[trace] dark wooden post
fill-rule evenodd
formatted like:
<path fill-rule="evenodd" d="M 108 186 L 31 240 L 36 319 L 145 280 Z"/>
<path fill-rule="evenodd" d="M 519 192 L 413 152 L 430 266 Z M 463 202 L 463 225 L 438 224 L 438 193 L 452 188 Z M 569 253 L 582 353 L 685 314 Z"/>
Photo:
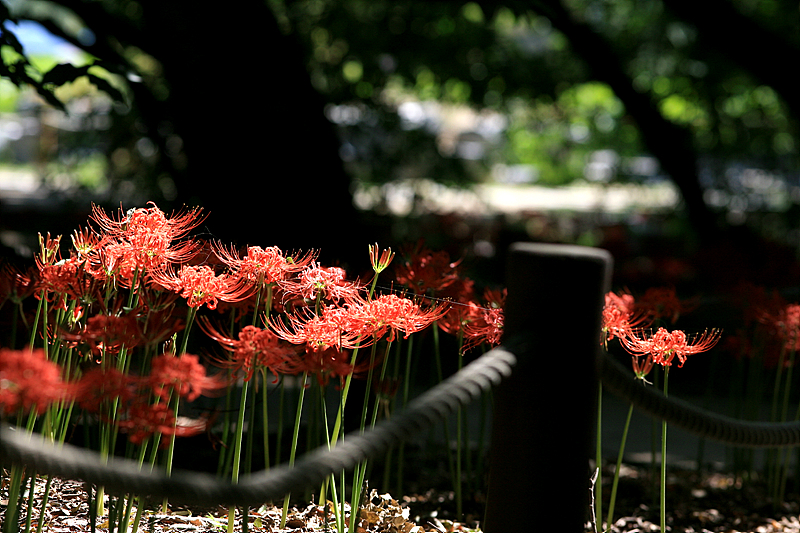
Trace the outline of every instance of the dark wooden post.
<path fill-rule="evenodd" d="M 495 390 L 490 465 L 485 522 L 482 528 L 486 533 L 507 533 L 513 531 L 544 531 L 583 532 L 590 505 L 590 472 L 588 459 L 593 456 L 597 384 L 594 358 L 599 346 L 599 331 L 604 294 L 609 288 L 612 263 L 611 255 L 603 250 L 580 246 L 528 243 L 515 243 L 510 250 L 507 271 L 508 294 L 505 309 L 505 341 L 518 360 L 512 376 Z"/>

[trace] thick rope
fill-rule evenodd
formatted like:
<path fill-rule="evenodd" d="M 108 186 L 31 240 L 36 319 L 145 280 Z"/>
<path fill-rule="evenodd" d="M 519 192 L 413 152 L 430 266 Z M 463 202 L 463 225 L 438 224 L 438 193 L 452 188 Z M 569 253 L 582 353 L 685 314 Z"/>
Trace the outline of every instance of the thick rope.
<path fill-rule="evenodd" d="M 104 486 L 108 492 L 140 494 L 158 498 L 169 497 L 173 502 L 207 505 L 255 505 L 318 485 L 331 474 L 351 469 L 363 460 L 383 454 L 391 447 L 416 435 L 475 399 L 510 375 L 517 358 L 502 348 L 495 348 L 410 403 L 406 409 L 381 422 L 365 433 L 348 436 L 332 450 L 320 449 L 310 453 L 292 467 L 282 465 L 248 476 L 235 485 L 207 474 L 177 471 L 168 477 L 162 473 L 141 471 L 136 462 L 112 457 L 107 464 L 101 464 L 98 453 L 69 445 L 55 446 L 0 424 L 0 461 L 27 465 L 37 472 L 86 481 Z M 675 398 L 668 398 L 653 388 L 641 386 L 621 364 L 601 352 L 596 357 L 597 371 L 605 389 L 632 403 L 641 411 L 699 436 L 742 447 L 800 446 L 800 423 L 775 423 L 742 421 L 707 411 Z"/>
<path fill-rule="evenodd" d="M 168 497 L 172 502 L 205 505 L 258 505 L 267 501 L 281 499 L 289 492 L 301 492 L 307 488 L 320 485 L 329 475 L 351 469 L 363 460 L 383 454 L 394 445 L 413 437 L 472 401 L 510 375 L 517 358 L 503 348 L 496 348 L 483 355 L 452 376 L 410 402 L 404 410 L 381 422 L 365 433 L 349 435 L 332 450 L 322 449 L 309 453 L 292 467 L 282 465 L 249 476 L 233 484 L 207 474 L 175 471 L 168 477 L 162 473 L 141 471 L 136 462 L 112 457 L 107 464 L 102 464 L 98 453 L 68 445 L 56 446 L 0 425 L 0 461 L 25 465 L 36 471 L 71 479 L 78 479 L 104 486 L 109 493 L 146 495 L 156 498 Z"/>
<path fill-rule="evenodd" d="M 656 418 L 665 420 L 670 424 L 702 437 L 741 447 L 767 447 L 796 446 L 800 445 L 800 422 L 776 423 L 737 420 L 723 415 L 713 413 L 672 397 L 667 397 L 652 387 L 644 387 L 618 362 L 599 350 L 596 360 L 597 371 L 604 387 L 645 413 Z"/>

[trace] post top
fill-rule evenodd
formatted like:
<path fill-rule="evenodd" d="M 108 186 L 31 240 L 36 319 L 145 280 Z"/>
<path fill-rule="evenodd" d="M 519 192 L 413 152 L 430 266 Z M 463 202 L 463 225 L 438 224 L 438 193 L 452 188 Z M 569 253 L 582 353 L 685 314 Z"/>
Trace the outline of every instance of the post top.
<path fill-rule="evenodd" d="M 612 255 L 606 250 L 598 248 L 577 245 L 530 242 L 517 242 L 512 244 L 509 249 L 511 253 L 519 253 L 542 256 L 561 256 L 565 258 L 569 258 L 589 260 L 605 261 L 612 262 Z"/>

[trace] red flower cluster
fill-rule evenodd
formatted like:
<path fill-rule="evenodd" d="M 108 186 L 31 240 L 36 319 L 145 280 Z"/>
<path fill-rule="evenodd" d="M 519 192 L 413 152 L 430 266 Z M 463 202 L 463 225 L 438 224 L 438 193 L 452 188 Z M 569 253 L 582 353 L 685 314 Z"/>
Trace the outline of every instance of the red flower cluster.
<path fill-rule="evenodd" d="M 80 408 L 127 432 L 131 441 L 140 443 L 155 433 L 178 435 L 202 430 L 202 425 L 182 426 L 170 400 L 178 397 L 190 401 L 230 385 L 231 381 L 208 375 L 198 356 L 175 352 L 176 334 L 197 320 L 203 332 L 222 346 L 226 353 L 212 362 L 250 380 L 257 371 L 285 374 L 309 373 L 323 386 L 332 380 L 367 372 L 382 356 L 354 362 L 351 350 L 404 339 L 434 325 L 461 337 L 465 351 L 481 344 L 496 345 L 502 336 L 504 291 L 487 291 L 481 301 L 474 295 L 474 283 L 459 272 L 459 261 L 451 261 L 448 253 L 431 251 L 419 243 L 398 263 L 392 250 L 369 245 L 369 260 L 375 276 L 370 290 L 360 281 L 349 278 L 345 269 L 318 264 L 315 253 L 286 253 L 277 247 L 249 246 L 242 250 L 196 239 L 189 234 L 206 218 L 198 208 L 167 215 L 151 202 L 147 207 L 109 213 L 93 205 L 88 227 L 73 232 L 70 251 L 62 250 L 62 237 L 41 237 L 35 267 L 25 272 L 4 265 L 0 270 L 0 304 L 9 299 L 24 312 L 22 300 L 35 294 L 47 316 L 34 322 L 43 325 L 39 335 L 59 360 L 68 352 L 71 367 L 63 370 L 45 358 L 43 350 L 0 351 L 0 407 L 5 415 L 29 408 L 39 411 L 57 401 L 75 401 Z M 231 327 L 217 328 L 205 313 L 222 310 L 231 303 Z M 396 280 L 404 293 L 376 285 L 378 276 L 391 266 L 395 267 Z M 254 298 L 272 296 L 267 313 Z M 238 325 L 247 311 L 253 311 L 245 327 Z M 62 375 L 78 376 L 69 383 L 61 382 Z"/>
<path fill-rule="evenodd" d="M 139 322 L 135 315 L 106 315 L 102 314 L 89 317 L 84 325 L 74 332 L 65 331 L 61 333 L 61 338 L 68 342 L 70 346 L 76 347 L 81 344 L 85 344 L 94 356 L 98 357 L 104 354 L 118 354 L 123 346 L 131 349 L 137 346 L 144 338 Z"/>
<path fill-rule="evenodd" d="M 636 311 L 634 297 L 628 293 L 622 293 L 618 294 L 610 292 L 605 295 L 605 304 L 602 311 L 602 324 L 603 342 L 604 344 L 616 337 L 621 338 L 625 336 L 632 328 L 639 326 L 647 319 L 647 316 Z"/>
<path fill-rule="evenodd" d="M 442 251 L 436 252 L 426 249 L 420 241 L 412 250 L 405 252 L 406 259 L 395 265 L 395 274 L 398 282 L 416 294 L 421 295 L 437 295 L 458 281 L 459 277 L 458 268 L 460 261 L 451 262 L 449 254 Z"/>
<path fill-rule="evenodd" d="M 99 365 L 88 370 L 72 387 L 73 399 L 86 411 L 106 418 L 106 407 L 111 404 L 116 405 L 116 418 L 108 420 L 127 433 L 130 441 L 138 445 L 157 432 L 166 435 L 186 436 L 205 431 L 205 426 L 196 423 L 189 426 L 176 426 L 175 412 L 167 405 L 174 394 L 191 402 L 201 395 L 208 395 L 226 387 L 228 383 L 216 376 L 208 376 L 204 367 L 197 356 L 185 353 L 180 355 L 163 354 L 152 359 L 150 373 L 142 376 L 127 374 L 115 368 L 104 368 Z"/>
<path fill-rule="evenodd" d="M 669 331 L 661 326 L 653 333 L 643 329 L 657 319 L 665 316 L 677 320 L 678 314 L 691 308 L 678 300 L 673 289 L 650 289 L 642 301 L 637 301 L 629 292 L 618 293 L 609 292 L 605 296 L 605 304 L 602 312 L 601 343 L 605 344 L 616 337 L 627 351 L 632 354 L 633 369 L 637 378 L 644 379 L 654 365 L 671 366 L 673 360 L 677 357 L 680 367 L 684 364 L 688 355 L 704 352 L 715 346 L 720 337 L 720 331 L 715 329 L 693 337 L 687 336 L 683 330 Z"/>
<path fill-rule="evenodd" d="M 205 304 L 209 309 L 216 309 L 218 301 L 237 302 L 244 300 L 252 294 L 251 287 L 240 278 L 227 274 L 216 275 L 212 268 L 206 265 L 195 266 L 185 265 L 176 273 L 167 268 L 156 270 L 151 273 L 152 283 L 177 293 L 186 300 L 187 306 L 197 308 Z"/>
<path fill-rule="evenodd" d="M 244 372 L 246 381 L 251 380 L 256 369 L 270 370 L 274 375 L 291 372 L 299 350 L 282 340 L 271 330 L 249 325 L 244 327 L 239 333 L 236 339 L 230 338 L 222 333 L 207 320 L 201 319 L 199 323 L 204 332 L 211 338 L 218 342 L 231 353 L 230 359 L 221 359 L 217 361 L 221 366 Z"/>
<path fill-rule="evenodd" d="M 771 313 L 764 311 L 760 317 L 761 321 L 770 327 L 774 336 L 779 340 L 786 351 L 796 351 L 800 350 L 800 304 L 787 304 L 782 306 L 776 311 Z"/>
<path fill-rule="evenodd" d="M 191 402 L 201 395 L 205 395 L 225 387 L 227 383 L 216 377 L 210 377 L 206 375 L 205 367 L 199 363 L 198 356 L 186 353 L 179 355 L 163 354 L 152 359 L 150 374 L 147 379 L 147 383 L 156 395 L 164 401 L 168 401 L 171 396 L 175 394 Z"/>
<path fill-rule="evenodd" d="M 358 298 L 361 288 L 357 283 L 348 281 L 345 269 L 337 267 L 324 267 L 314 262 L 308 267 L 302 270 L 296 278 L 279 282 L 280 287 L 288 298 L 300 298 L 310 300 L 322 299 L 336 302 L 347 301 Z"/>
<path fill-rule="evenodd" d="M 312 265 L 315 255 L 311 252 L 304 255 L 287 256 L 277 247 L 262 248 L 257 246 L 251 246 L 247 248 L 246 257 L 241 257 L 233 248 L 227 249 L 217 242 L 214 246 L 214 252 L 221 261 L 230 268 L 232 276 L 241 278 L 252 284 L 261 285 L 273 285 L 286 280 Z"/>
<path fill-rule="evenodd" d="M 71 390 L 70 386 L 61 380 L 61 368 L 53 362 L 47 360 L 43 349 L 10 350 L 0 347 L 0 413 L 10 415 L 21 409 L 25 411 L 33 410 L 40 414 L 52 404 L 69 398 Z"/>
<path fill-rule="evenodd" d="M 169 264 L 185 263 L 192 259 L 201 248 L 201 244 L 194 240 L 184 240 L 191 230 L 197 227 L 205 218 L 199 209 L 195 209 L 168 217 L 152 203 L 152 207 L 131 209 L 124 214 L 120 208 L 117 218 L 111 217 L 98 207 L 93 205 L 92 218 L 102 230 L 94 237 L 79 236 L 77 240 L 86 246 L 80 247 L 88 250 L 87 258 L 91 264 L 101 268 L 94 271 L 97 276 L 110 276 L 124 283 L 131 283 L 136 274 L 162 268 Z"/>
<path fill-rule="evenodd" d="M 697 336 L 689 337 L 681 330 L 668 331 L 664 328 L 659 328 L 655 333 L 637 332 L 632 332 L 621 338 L 621 343 L 626 350 L 636 356 L 645 356 L 652 359 L 653 363 L 665 366 L 671 366 L 673 359 L 677 357 L 680 367 L 685 363 L 687 356 L 707 351 L 717 343 L 720 337 L 720 330 L 708 330 Z"/>

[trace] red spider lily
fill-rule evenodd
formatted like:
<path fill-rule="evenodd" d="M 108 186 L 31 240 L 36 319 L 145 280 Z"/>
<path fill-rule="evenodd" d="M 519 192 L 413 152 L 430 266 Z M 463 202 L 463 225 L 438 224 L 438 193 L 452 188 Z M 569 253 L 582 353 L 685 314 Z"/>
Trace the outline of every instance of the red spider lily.
<path fill-rule="evenodd" d="M 109 237 L 99 235 L 89 228 L 78 228 L 71 236 L 73 247 L 79 258 L 90 259 L 98 250 L 102 249 Z"/>
<path fill-rule="evenodd" d="M 337 302 L 341 300 L 348 301 L 359 297 L 361 288 L 357 283 L 347 281 L 345 269 L 337 267 L 324 267 L 312 262 L 310 266 L 301 271 L 296 279 L 279 282 L 279 286 L 289 298 L 304 298 L 308 300 L 314 300 L 320 298 Z"/>
<path fill-rule="evenodd" d="M 118 399 L 124 404 L 134 399 L 137 395 L 137 389 L 141 382 L 141 378 L 126 374 L 113 367 L 103 368 L 99 366 L 94 366 L 84 373 L 74 386 L 74 396 L 81 408 L 89 412 L 98 413 L 103 402 L 112 401 Z"/>
<path fill-rule="evenodd" d="M 674 288 L 668 287 L 654 287 L 648 289 L 644 294 L 635 301 L 635 310 L 649 316 L 653 319 L 667 318 L 673 325 L 681 314 L 692 310 L 697 307 L 697 301 L 681 301 L 677 296 Z"/>
<path fill-rule="evenodd" d="M 422 295 L 431 293 L 436 294 L 453 284 L 459 278 L 458 267 L 460 261 L 451 262 L 448 254 L 442 251 L 434 252 L 424 247 L 419 242 L 410 253 L 408 258 L 395 266 L 395 273 L 397 281 L 415 293 Z"/>
<path fill-rule="evenodd" d="M 602 311 L 602 338 L 601 343 L 606 343 L 616 337 L 623 338 L 635 327 L 639 327 L 646 324 L 648 320 L 648 315 L 637 310 L 634 298 L 631 294 L 625 292 L 621 293 L 608 292 L 605 296 L 605 304 Z"/>
<path fill-rule="evenodd" d="M 132 404 L 128 410 L 125 417 L 116 421 L 117 426 L 128 433 L 128 438 L 131 443 L 140 445 L 147 439 L 157 433 L 167 436 L 173 435 L 177 437 L 197 435 L 207 430 L 207 424 L 203 419 L 193 420 L 191 424 L 187 425 L 180 423 L 182 417 L 176 418 L 175 413 L 166 405 L 162 403 L 150 404 L 143 401 L 139 401 Z M 169 439 L 162 439 L 159 445 L 163 448 L 169 444 Z"/>
<path fill-rule="evenodd" d="M 239 332 L 237 340 L 223 334 L 210 323 L 205 317 L 201 317 L 198 322 L 201 328 L 208 336 L 221 344 L 224 348 L 232 353 L 232 359 L 220 362 L 225 366 L 244 371 L 246 375 L 245 381 L 252 379 L 254 371 L 259 368 L 269 369 L 274 375 L 285 373 L 288 364 L 296 358 L 298 352 L 297 348 L 283 341 L 272 331 L 254 326 L 246 326 Z"/>
<path fill-rule="evenodd" d="M 51 237 L 49 232 L 45 238 L 40 233 L 38 236 L 40 248 L 39 254 L 35 256 L 36 265 L 38 266 L 54 264 L 60 260 L 60 243 L 61 237 L 60 235 L 54 238 Z"/>
<path fill-rule="evenodd" d="M 731 303 L 743 311 L 744 325 L 749 326 L 755 323 L 769 324 L 772 320 L 770 317 L 777 315 L 788 303 L 777 291 L 768 292 L 764 287 L 758 286 L 748 282 L 743 282 L 733 288 L 730 294 Z"/>
<path fill-rule="evenodd" d="M 102 281 L 106 280 L 114 269 L 107 270 L 104 260 L 107 256 L 103 252 L 106 247 L 112 243 L 111 239 L 105 236 L 101 236 L 89 228 L 76 230 L 71 237 L 73 245 L 74 252 L 77 258 L 83 262 L 83 268 L 94 278 Z"/>
<path fill-rule="evenodd" d="M 80 284 L 83 272 L 80 261 L 75 258 L 71 258 L 66 260 L 61 260 L 54 264 L 44 264 L 40 265 L 40 271 L 39 275 L 40 279 L 39 285 L 41 289 L 40 295 L 44 295 L 50 293 L 54 293 L 60 295 L 71 293 L 74 286 Z"/>
<path fill-rule="evenodd" d="M 140 305 L 140 319 L 144 322 L 142 326 L 142 344 L 150 346 L 159 344 L 174 336 L 178 332 L 183 330 L 185 326 L 184 321 L 175 315 L 173 308 L 157 308 L 150 310 L 145 310 Z"/>
<path fill-rule="evenodd" d="M 640 379 L 646 382 L 646 377 L 651 371 L 655 363 L 654 358 L 648 355 L 644 357 L 632 356 L 632 366 L 636 379 Z"/>
<path fill-rule="evenodd" d="M 332 347 L 327 347 L 317 350 L 308 350 L 303 357 L 297 359 L 291 373 L 296 374 L 305 372 L 316 377 L 320 387 L 325 387 L 333 379 L 337 378 L 342 380 L 351 374 L 357 378 L 366 373 L 372 365 L 376 365 L 379 361 L 377 357 L 371 362 L 367 360 L 352 365 L 349 359 L 349 352 Z"/>
<path fill-rule="evenodd" d="M 485 298 L 489 304 L 489 307 L 471 306 L 470 313 L 470 317 L 463 326 L 464 342 L 463 350 L 465 351 L 481 344 L 487 344 L 491 346 L 497 346 L 500 342 L 502 337 L 504 324 L 504 315 L 502 307 L 505 299 L 505 290 L 501 299 L 494 301 L 490 301 L 489 298 Z"/>
<path fill-rule="evenodd" d="M 369 249 L 370 261 L 374 272 L 378 274 L 385 270 L 391 263 L 395 255 L 390 248 L 383 250 L 378 256 L 379 250 L 377 243 L 374 245 L 369 245 Z"/>
<path fill-rule="evenodd" d="M 98 224 L 105 235 L 113 239 L 123 239 L 143 245 L 143 249 L 151 245 L 156 249 L 163 246 L 167 248 L 171 241 L 183 238 L 204 221 L 205 217 L 200 208 L 195 208 L 188 211 L 173 213 L 169 218 L 152 202 L 147 203 L 153 207 L 147 208 L 133 208 L 123 214 L 122 208 L 119 209 L 119 216 L 115 219 L 106 214 L 104 210 L 96 205 L 92 205 L 92 214 L 90 218 Z"/>
<path fill-rule="evenodd" d="M 314 258 L 314 254 L 310 252 L 304 255 L 287 256 L 277 247 L 262 248 L 257 246 L 248 247 L 246 257 L 241 257 L 233 248 L 227 249 L 222 244 L 213 244 L 213 250 L 218 259 L 230 268 L 232 275 L 242 277 L 251 283 L 267 285 L 274 284 L 302 271 L 312 265 Z"/>
<path fill-rule="evenodd" d="M 107 244 L 104 248 L 106 270 L 113 265 L 112 271 L 123 280 L 130 281 L 135 271 L 148 270 L 163 266 L 169 263 L 184 263 L 193 258 L 202 246 L 199 242 L 191 240 L 180 240 L 187 236 L 189 232 L 200 224 L 205 219 L 199 208 L 167 217 L 154 203 L 150 202 L 153 207 L 130 209 L 124 215 L 121 208 L 117 219 L 108 216 L 99 206 L 93 205 L 91 218 L 97 223 L 103 232 L 101 236 L 116 244 Z"/>
<path fill-rule="evenodd" d="M 481 305 L 473 300 L 462 302 L 454 302 L 451 306 L 449 311 L 444 319 L 438 323 L 441 329 L 449 334 L 456 335 L 462 334 L 464 342 L 462 352 L 468 351 L 475 347 L 485 343 L 494 346 L 500 343 L 503 334 L 504 316 L 502 308 L 505 302 L 507 291 L 485 289 L 483 299 L 486 305 Z"/>
<path fill-rule="evenodd" d="M 370 301 L 362 301 L 348 305 L 348 326 L 363 331 L 365 337 L 370 335 L 377 339 L 388 333 L 387 341 L 394 342 L 397 331 L 402 331 L 405 338 L 428 327 L 434 322 L 442 318 L 449 308 L 449 304 L 444 304 L 424 310 L 410 299 L 391 294 L 381 296 Z"/>
<path fill-rule="evenodd" d="M 474 285 L 474 281 L 466 277 L 459 277 L 441 292 L 439 296 L 446 299 L 451 302 L 448 311 L 444 317 L 437 322 L 438 326 L 447 333 L 453 335 L 457 335 L 462 331 L 463 327 L 470 319 L 470 309 L 472 304 L 477 305 Z"/>
<path fill-rule="evenodd" d="M 68 398 L 71 394 L 71 387 L 61 380 L 61 367 L 47 359 L 43 349 L 33 349 L 15 350 L 0 348 L 0 408 L 4 415 L 14 414 L 20 408 L 27 411 L 32 409 L 40 415 L 49 405 Z"/>
<path fill-rule="evenodd" d="M 38 284 L 38 269 L 34 266 L 29 267 L 24 271 L 10 263 L 2 262 L 0 265 L 0 308 L 7 299 L 18 304 L 34 293 Z"/>
<path fill-rule="evenodd" d="M 49 301 L 56 301 L 62 309 L 66 309 L 66 297 L 78 300 L 97 300 L 100 296 L 101 287 L 85 269 L 86 261 L 73 256 L 66 259 L 60 259 L 57 254 L 43 249 L 36 259 L 36 266 L 39 272 L 35 293 L 37 298 L 43 298 Z M 45 257 L 49 257 L 48 263 L 41 260 Z"/>
<path fill-rule="evenodd" d="M 233 277 L 227 274 L 216 275 L 214 271 L 206 265 L 194 266 L 187 265 L 182 267 L 176 274 L 169 269 L 159 269 L 151 272 L 151 278 L 152 282 L 176 293 L 186 300 L 188 306 L 196 308 L 205 305 L 210 309 L 216 309 L 218 301 L 235 302 L 248 298 L 251 288 L 239 278 Z"/>
<path fill-rule="evenodd" d="M 173 392 L 191 402 L 201 395 L 206 395 L 211 392 L 224 388 L 227 384 L 217 377 L 207 376 L 205 368 L 199 361 L 198 356 L 185 353 L 178 356 L 167 354 L 163 354 L 152 359 L 150 373 L 146 380 L 156 395 L 167 402 Z"/>
<path fill-rule="evenodd" d="M 759 316 L 759 322 L 766 325 L 771 335 L 778 340 L 780 345 L 786 350 L 791 351 L 796 351 L 800 350 L 800 304 L 784 304 L 776 310 L 771 312 L 766 310 L 762 310 Z"/>
<path fill-rule="evenodd" d="M 704 352 L 712 348 L 718 341 L 720 337 L 720 331 L 715 329 L 705 331 L 701 334 L 692 338 L 687 336 L 682 330 L 669 331 L 664 328 L 660 328 L 654 333 L 646 333 L 642 331 L 632 331 L 627 335 L 620 338 L 623 347 L 632 355 L 653 357 L 654 363 L 664 366 L 671 366 L 672 360 L 677 356 L 679 363 L 681 368 L 689 355 Z"/>
<path fill-rule="evenodd" d="M 95 357 L 99 356 L 104 353 L 109 354 L 117 354 L 123 346 L 130 349 L 136 346 L 142 341 L 143 337 L 137 318 L 133 315 L 118 316 L 108 315 L 96 315 L 88 318 L 85 325 L 76 332 L 62 332 L 60 337 L 73 347 L 84 344 L 89 348 Z"/>
<path fill-rule="evenodd" d="M 335 306 L 325 306 L 318 317 L 305 308 L 301 308 L 294 313 L 285 315 L 285 321 L 273 316 L 269 319 L 269 325 L 277 336 L 293 344 L 305 344 L 307 351 L 319 350 L 331 347 L 338 349 L 349 349 L 370 344 L 372 340 L 369 332 L 364 332 L 360 323 L 353 321 L 349 309 Z"/>

